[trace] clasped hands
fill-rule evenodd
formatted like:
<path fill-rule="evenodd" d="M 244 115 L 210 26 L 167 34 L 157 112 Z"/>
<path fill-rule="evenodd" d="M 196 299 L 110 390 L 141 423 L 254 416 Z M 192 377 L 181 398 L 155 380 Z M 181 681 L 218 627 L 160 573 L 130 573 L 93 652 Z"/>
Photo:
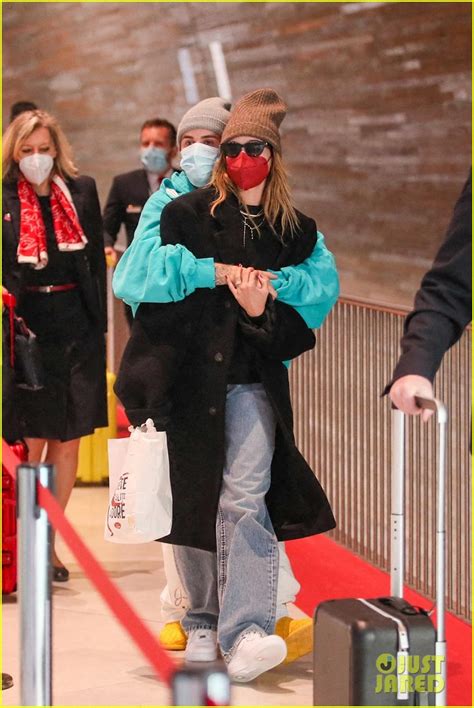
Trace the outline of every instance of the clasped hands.
<path fill-rule="evenodd" d="M 227 284 L 231 292 L 239 304 L 250 317 L 257 317 L 263 314 L 269 294 L 274 300 L 278 294 L 270 282 L 277 277 L 268 271 L 257 270 L 251 267 L 246 268 L 242 266 L 229 265 L 225 264 L 216 264 L 216 285 Z"/>

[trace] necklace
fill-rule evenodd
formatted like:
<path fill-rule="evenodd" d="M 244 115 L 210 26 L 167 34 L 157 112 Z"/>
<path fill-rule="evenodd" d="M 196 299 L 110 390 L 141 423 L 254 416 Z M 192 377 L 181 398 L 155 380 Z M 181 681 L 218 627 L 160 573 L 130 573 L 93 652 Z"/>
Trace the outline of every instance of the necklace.
<path fill-rule="evenodd" d="M 254 240 L 255 236 L 255 233 L 258 233 L 260 228 L 264 221 L 263 214 L 263 209 L 252 215 L 250 220 L 249 215 L 246 211 L 239 210 L 243 220 L 243 246 L 245 249 L 247 238 L 247 233 L 251 240 Z M 260 220 L 257 224 L 256 219 L 260 218 Z"/>

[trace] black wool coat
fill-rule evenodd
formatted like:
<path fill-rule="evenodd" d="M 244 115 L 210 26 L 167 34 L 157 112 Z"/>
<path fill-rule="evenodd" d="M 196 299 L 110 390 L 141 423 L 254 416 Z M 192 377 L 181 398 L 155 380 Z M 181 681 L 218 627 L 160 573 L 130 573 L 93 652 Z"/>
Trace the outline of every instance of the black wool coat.
<path fill-rule="evenodd" d="M 171 533 L 161 541 L 215 551 L 215 523 L 223 470 L 225 447 L 224 429 L 227 380 L 237 328 L 257 352 L 259 374 L 277 419 L 276 445 L 272 465 L 272 480 L 266 501 L 276 535 L 281 540 L 295 539 L 326 531 L 336 526 L 330 505 L 320 483 L 295 445 L 287 368 L 281 361 L 295 357 L 314 346 L 314 335 L 294 309 L 269 297 L 263 320 L 257 323 L 245 314 L 226 286 L 213 289 L 200 289 L 178 303 L 140 305 L 118 374 L 116 390 L 132 423 L 136 426 L 151 417 L 159 429 L 167 430 L 173 498 L 173 521 Z M 200 258 L 211 257 L 217 262 L 251 265 L 263 269 L 277 269 L 302 262 L 314 249 L 316 234 L 316 222 L 300 213 L 300 233 L 294 238 L 287 237 L 284 245 L 275 238 L 270 252 L 249 263 L 242 241 L 242 223 L 236 200 L 230 198 L 217 209 L 216 218 L 210 216 L 209 207 L 213 194 L 210 189 L 201 189 L 177 199 L 164 208 L 161 219 L 161 237 L 164 244 L 181 243 Z"/>
<path fill-rule="evenodd" d="M 54 387 L 47 385 L 44 391 L 32 393 L 17 389 L 5 354 L 10 340 L 4 328 L 3 393 L 3 435 L 9 441 L 32 434 L 29 426 L 34 421 L 34 436 L 49 437 L 38 432 L 47 418 L 47 431 L 55 428 L 58 439 L 64 434 L 69 439 L 86 434 L 83 430 L 107 425 L 107 412 L 104 333 L 107 325 L 106 298 L 106 268 L 104 252 L 102 219 L 96 185 L 93 178 L 86 176 L 66 180 L 83 231 L 89 240 L 84 249 L 70 252 L 68 256 L 73 260 L 82 301 L 91 323 L 87 344 L 91 351 L 91 357 L 84 363 L 84 340 L 81 335 L 77 343 L 49 345 L 39 341 L 42 360 L 50 374 L 48 380 L 54 379 Z M 5 180 L 3 184 L 2 247 L 2 284 L 17 298 L 17 309 L 21 314 L 28 266 L 17 262 L 17 251 L 20 233 L 21 211 L 16 180 Z M 37 322 L 27 321 L 28 326 L 38 334 Z M 36 412 L 41 405 L 43 418 L 39 421 Z M 74 404 L 70 394 L 74 393 Z M 67 419 L 63 411 L 68 411 Z M 68 353 L 64 357 L 65 347 Z"/>

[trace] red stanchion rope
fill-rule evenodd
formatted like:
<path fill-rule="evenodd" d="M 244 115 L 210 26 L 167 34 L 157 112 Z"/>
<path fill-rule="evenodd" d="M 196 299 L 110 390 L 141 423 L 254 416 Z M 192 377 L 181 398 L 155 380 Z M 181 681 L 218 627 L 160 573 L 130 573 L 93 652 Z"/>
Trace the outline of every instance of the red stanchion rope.
<path fill-rule="evenodd" d="M 178 665 L 170 658 L 127 600 L 110 579 L 94 556 L 66 518 L 59 504 L 50 491 L 38 483 L 38 501 L 40 505 L 48 514 L 49 519 L 53 526 L 61 535 L 81 565 L 85 573 L 101 595 L 113 613 L 132 638 L 158 674 L 165 682 L 170 683 L 172 675 L 177 671 Z M 16 479 L 15 469 L 21 462 L 6 443 L 2 439 L 2 463 L 10 474 Z"/>

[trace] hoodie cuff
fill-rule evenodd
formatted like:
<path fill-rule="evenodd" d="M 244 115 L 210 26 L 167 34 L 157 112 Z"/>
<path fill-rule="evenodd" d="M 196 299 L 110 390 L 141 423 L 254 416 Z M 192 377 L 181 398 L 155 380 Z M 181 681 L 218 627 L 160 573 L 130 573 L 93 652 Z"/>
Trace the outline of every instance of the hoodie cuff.
<path fill-rule="evenodd" d="M 196 259 L 196 288 L 215 288 L 215 263 L 213 258 Z"/>

